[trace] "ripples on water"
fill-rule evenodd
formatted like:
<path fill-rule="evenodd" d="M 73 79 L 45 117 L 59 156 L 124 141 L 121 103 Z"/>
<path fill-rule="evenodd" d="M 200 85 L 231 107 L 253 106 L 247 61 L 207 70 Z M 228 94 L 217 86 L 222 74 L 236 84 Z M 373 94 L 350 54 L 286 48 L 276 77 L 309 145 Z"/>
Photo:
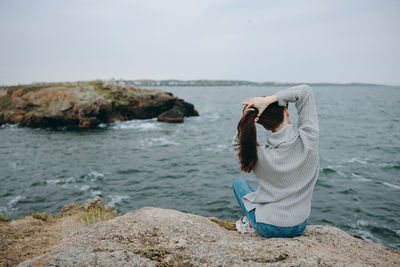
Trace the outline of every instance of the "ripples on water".
<path fill-rule="evenodd" d="M 258 184 L 253 176 L 239 171 L 236 159 L 231 148 L 231 142 L 242 109 L 240 104 L 245 98 L 273 93 L 275 89 L 267 87 L 180 87 L 165 89 L 194 104 L 200 112 L 200 117 L 185 118 L 184 124 L 170 124 L 158 122 L 154 119 L 129 121 L 104 124 L 91 131 L 38 129 L 30 129 L 7 125 L 0 128 L 0 148 L 1 152 L 0 169 L 0 213 L 6 213 L 15 218 L 37 211 L 58 213 L 63 205 L 72 202 L 80 203 L 99 194 L 107 204 L 125 212 L 146 206 L 156 206 L 222 218 L 236 218 L 242 215 L 231 190 L 231 182 L 238 177 L 245 177 L 254 187 Z M 359 234 L 366 239 L 400 249 L 400 143 L 399 108 L 400 88 L 380 87 L 326 87 L 315 87 L 320 124 L 320 176 L 314 191 L 310 223 L 334 225 L 347 231 Z M 259 142 L 265 142 L 265 133 L 259 128 Z M 296 121 L 295 109 L 290 107 L 292 121 Z"/>

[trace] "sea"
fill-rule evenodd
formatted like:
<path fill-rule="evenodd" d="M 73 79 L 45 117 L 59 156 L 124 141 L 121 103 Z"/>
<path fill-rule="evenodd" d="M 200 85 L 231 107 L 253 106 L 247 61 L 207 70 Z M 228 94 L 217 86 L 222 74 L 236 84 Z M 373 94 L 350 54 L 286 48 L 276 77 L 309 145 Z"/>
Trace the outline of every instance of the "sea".
<path fill-rule="evenodd" d="M 200 117 L 187 117 L 182 124 L 163 123 L 153 119 L 125 121 L 99 125 L 96 129 L 84 130 L 70 128 L 36 129 L 7 125 L 0 126 L 0 214 L 5 213 L 13 219 L 35 212 L 60 213 L 63 205 L 74 202 L 79 204 L 89 198 L 100 196 L 106 204 L 118 210 L 121 214 L 147 206 L 152 206 L 178 210 L 223 219 L 238 219 L 242 214 L 233 194 L 231 184 L 238 177 L 246 179 L 252 187 L 257 187 L 257 181 L 254 175 L 241 172 L 231 144 L 237 125 L 242 113 L 242 102 L 249 97 L 268 95 L 287 87 L 247 86 L 232 86 L 228 87 L 158 87 L 194 104 L 199 113 Z M 331 225 L 360 236 L 366 240 L 377 242 L 400 251 L 400 87 L 350 85 L 346 86 L 313 86 L 319 119 L 320 135 L 320 171 L 313 195 L 309 224 Z M 261 145 L 266 143 L 267 131 L 258 126 L 258 141 Z M 292 122 L 296 128 L 296 111 L 293 103 L 289 109 Z"/>

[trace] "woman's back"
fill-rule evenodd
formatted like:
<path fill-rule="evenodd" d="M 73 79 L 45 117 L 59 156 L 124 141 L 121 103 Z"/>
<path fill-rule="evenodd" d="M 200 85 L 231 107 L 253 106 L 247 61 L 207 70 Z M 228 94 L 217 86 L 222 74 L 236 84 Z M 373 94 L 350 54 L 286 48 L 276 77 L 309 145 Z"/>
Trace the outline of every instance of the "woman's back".
<path fill-rule="evenodd" d="M 258 159 L 253 170 L 259 181 L 259 185 L 257 190 L 244 196 L 243 203 L 248 211 L 255 209 L 256 222 L 280 226 L 292 226 L 300 223 L 307 219 L 310 214 L 312 193 L 319 174 L 318 141 L 318 122 L 313 93 L 310 87 L 305 84 L 280 91 L 276 93 L 280 105 L 285 105 L 289 102 L 295 102 L 299 117 L 298 128 L 294 130 L 291 124 L 286 125 L 278 131 L 270 134 L 267 139 L 267 146 L 257 146 L 257 155 Z M 233 142 L 237 149 L 238 137 Z"/>

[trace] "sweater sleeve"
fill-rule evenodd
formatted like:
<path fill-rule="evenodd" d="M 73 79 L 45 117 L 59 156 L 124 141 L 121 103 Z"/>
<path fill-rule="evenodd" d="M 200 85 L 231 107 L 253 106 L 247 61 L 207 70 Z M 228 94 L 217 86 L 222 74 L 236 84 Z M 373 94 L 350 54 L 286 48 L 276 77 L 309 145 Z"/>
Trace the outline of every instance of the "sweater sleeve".
<path fill-rule="evenodd" d="M 310 86 L 306 85 L 301 85 L 293 87 L 287 89 L 276 92 L 278 99 L 279 105 L 283 106 L 290 102 L 295 103 L 296 108 L 298 113 L 298 128 L 310 134 L 314 135 L 318 135 L 319 130 L 318 125 L 318 120 L 313 92 Z"/>

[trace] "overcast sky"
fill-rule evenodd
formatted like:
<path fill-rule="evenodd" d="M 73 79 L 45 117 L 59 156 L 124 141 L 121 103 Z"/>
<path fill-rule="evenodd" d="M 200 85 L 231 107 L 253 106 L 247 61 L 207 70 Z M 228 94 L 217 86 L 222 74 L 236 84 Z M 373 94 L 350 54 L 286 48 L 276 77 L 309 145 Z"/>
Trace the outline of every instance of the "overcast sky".
<path fill-rule="evenodd" d="M 149 0 L 80 0 L 50 1 L 38 0 L 0 0 L 0 84 L 30 83 L 36 81 L 68 81 L 117 78 L 130 79 L 223 79 L 289 82 L 361 82 L 400 85 L 400 0 L 322 1 L 304 1 L 164 0 L 157 1 Z"/>

